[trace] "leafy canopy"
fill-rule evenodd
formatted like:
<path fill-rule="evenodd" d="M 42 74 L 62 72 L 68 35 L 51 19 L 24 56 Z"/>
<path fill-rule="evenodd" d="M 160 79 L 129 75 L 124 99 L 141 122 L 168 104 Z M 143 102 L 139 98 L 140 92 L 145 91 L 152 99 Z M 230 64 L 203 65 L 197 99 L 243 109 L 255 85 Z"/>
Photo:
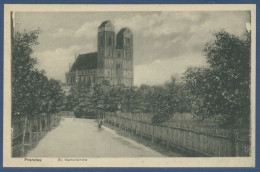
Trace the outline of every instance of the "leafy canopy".
<path fill-rule="evenodd" d="M 250 34 L 246 33 L 246 39 L 242 39 L 234 35 L 232 35 L 224 31 L 222 31 L 215 34 L 215 41 L 207 43 L 203 51 L 206 57 L 209 67 L 199 67 L 189 68 L 185 73 L 186 86 L 189 91 L 191 99 L 193 112 L 198 117 L 202 119 L 209 118 L 214 118 L 217 122 L 223 126 L 229 127 L 239 123 L 249 125 L 250 115 L 250 51 L 251 45 Z"/>
<path fill-rule="evenodd" d="M 38 115 L 41 113 L 53 113 L 57 112 L 62 108 L 63 104 L 63 93 L 60 86 L 58 82 L 54 80 L 49 80 L 45 75 L 45 71 L 39 71 L 36 67 L 37 62 L 37 58 L 33 56 L 33 50 L 34 46 L 39 45 L 38 38 L 40 32 L 38 29 L 33 31 L 15 32 L 12 38 L 12 57 L 11 66 L 12 88 L 12 117 L 16 118 L 17 117 L 28 115 L 29 117 L 33 117 Z"/>

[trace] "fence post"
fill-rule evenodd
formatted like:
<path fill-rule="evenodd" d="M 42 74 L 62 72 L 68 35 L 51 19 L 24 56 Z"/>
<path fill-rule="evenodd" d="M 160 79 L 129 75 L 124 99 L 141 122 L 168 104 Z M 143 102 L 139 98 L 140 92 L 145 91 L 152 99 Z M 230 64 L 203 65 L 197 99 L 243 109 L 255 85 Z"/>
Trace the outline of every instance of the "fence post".
<path fill-rule="evenodd" d="M 127 130 L 127 126 L 126 125 L 128 122 L 127 118 L 122 119 L 125 120 L 124 124 L 124 128 L 126 132 Z"/>
<path fill-rule="evenodd" d="M 141 140 L 143 136 L 143 113 L 141 113 Z"/>
<path fill-rule="evenodd" d="M 111 121 L 113 125 L 113 129 L 115 126 L 115 119 L 113 118 L 115 118 L 114 114 L 111 114 Z"/>
<path fill-rule="evenodd" d="M 167 122 L 167 149 L 169 149 L 169 137 L 170 139 L 169 134 L 169 128 L 170 130 L 169 126 L 169 122 Z"/>
<path fill-rule="evenodd" d="M 133 135 L 134 125 L 134 120 L 132 112 L 131 114 L 132 123 L 131 128 L 132 130 L 131 131 Z"/>
<path fill-rule="evenodd" d="M 30 137 L 29 140 L 31 146 L 32 144 L 32 125 L 33 123 L 32 122 L 34 121 L 30 120 L 30 130 L 29 131 Z"/>
<path fill-rule="evenodd" d="M 117 115 L 113 116 L 115 117 L 114 123 L 114 127 L 116 127 L 117 117 Z"/>
<path fill-rule="evenodd" d="M 118 117 L 118 128 L 120 129 L 122 119 L 120 114 Z"/>
<path fill-rule="evenodd" d="M 116 118 L 115 120 L 116 116 L 116 115 L 111 113 L 112 117 L 113 128 L 115 128 L 115 124 Z"/>
<path fill-rule="evenodd" d="M 50 122 L 50 114 L 48 112 L 47 119 L 48 130 L 50 130 L 50 125 L 51 127 Z"/>
<path fill-rule="evenodd" d="M 42 135 L 42 117 L 40 113 L 40 138 Z"/>
<path fill-rule="evenodd" d="M 136 129 L 137 124 L 136 123 L 136 114 L 133 116 L 135 116 L 134 119 L 134 134 L 136 135 L 137 134 Z"/>
<path fill-rule="evenodd" d="M 162 127 L 164 126 L 160 125 L 161 129 L 161 143 L 163 143 L 163 139 L 162 132 Z"/>
<path fill-rule="evenodd" d="M 150 124 L 152 125 L 152 143 L 154 143 L 154 124 Z"/>
<path fill-rule="evenodd" d="M 38 143 L 39 135 L 39 117 L 37 117 L 36 120 L 37 120 L 36 125 L 37 123 L 37 132 L 36 130 L 37 136 L 37 141 Z"/>
<path fill-rule="evenodd" d="M 25 117 L 24 126 L 22 140 L 22 155 L 24 155 L 25 151 L 25 145 L 24 147 L 25 141 L 25 137 L 27 125 L 27 114 Z"/>
<path fill-rule="evenodd" d="M 231 137 L 232 151 L 231 150 L 232 155 L 230 156 L 236 157 L 236 135 L 235 131 L 232 131 L 231 133 Z"/>
<path fill-rule="evenodd" d="M 126 130 L 127 127 L 126 126 L 126 121 L 128 120 L 124 119 L 125 121 L 124 126 L 125 132 Z"/>
<path fill-rule="evenodd" d="M 47 115 L 46 113 L 45 120 L 45 133 L 47 133 Z"/>

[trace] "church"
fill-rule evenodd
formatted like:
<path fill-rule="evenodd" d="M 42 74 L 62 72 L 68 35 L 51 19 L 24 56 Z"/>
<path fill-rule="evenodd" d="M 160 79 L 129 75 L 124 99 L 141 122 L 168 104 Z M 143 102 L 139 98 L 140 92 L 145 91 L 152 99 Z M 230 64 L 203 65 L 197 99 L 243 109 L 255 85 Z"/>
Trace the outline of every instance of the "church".
<path fill-rule="evenodd" d="M 93 52 L 85 54 L 79 54 L 71 67 L 66 75 L 66 82 L 67 86 L 82 85 L 90 86 L 94 86 L 98 84 L 109 86 L 119 86 L 131 88 L 133 85 L 133 35 L 129 28 L 122 28 L 116 35 L 115 33 L 113 24 L 109 20 L 101 23 L 102 24 L 98 27 L 97 42 L 97 52 Z"/>

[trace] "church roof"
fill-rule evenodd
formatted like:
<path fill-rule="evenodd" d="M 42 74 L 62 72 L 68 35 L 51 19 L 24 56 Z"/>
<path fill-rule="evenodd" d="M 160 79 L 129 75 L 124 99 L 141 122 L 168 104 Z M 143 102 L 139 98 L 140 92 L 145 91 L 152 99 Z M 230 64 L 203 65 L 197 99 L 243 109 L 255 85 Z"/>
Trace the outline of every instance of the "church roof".
<path fill-rule="evenodd" d="M 111 21 L 109 20 L 102 22 L 100 26 L 99 27 L 99 28 L 104 27 L 114 27 Z"/>
<path fill-rule="evenodd" d="M 78 56 L 76 60 L 72 66 L 71 70 L 70 71 L 83 70 L 96 69 L 97 67 L 97 56 L 98 56 L 97 52 L 93 52 L 93 53 L 82 54 L 78 55 Z"/>
<path fill-rule="evenodd" d="M 122 28 L 118 33 L 118 35 L 126 33 L 131 34 L 132 34 L 131 30 L 128 28 Z"/>

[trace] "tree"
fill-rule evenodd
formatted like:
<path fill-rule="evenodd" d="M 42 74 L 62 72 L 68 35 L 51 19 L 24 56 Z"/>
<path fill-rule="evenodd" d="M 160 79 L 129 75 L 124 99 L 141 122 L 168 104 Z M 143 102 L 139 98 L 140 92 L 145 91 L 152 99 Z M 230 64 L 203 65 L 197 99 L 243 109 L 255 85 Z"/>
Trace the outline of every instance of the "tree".
<path fill-rule="evenodd" d="M 242 123 L 249 127 L 250 115 L 250 51 L 251 45 L 250 34 L 246 33 L 246 39 L 242 39 L 234 35 L 232 35 L 224 31 L 222 31 L 215 34 L 215 41 L 207 43 L 203 51 L 206 57 L 209 67 L 199 68 L 190 68 L 185 73 L 186 86 L 190 93 L 193 105 L 193 111 L 195 115 L 203 119 L 206 118 L 214 118 L 222 127 L 234 127 L 235 124 Z"/>
<path fill-rule="evenodd" d="M 23 33 L 17 32 L 14 33 L 12 41 L 12 57 L 11 66 L 12 88 L 12 118 L 22 116 L 26 116 L 33 117 L 38 115 L 42 113 L 55 113 L 62 109 L 63 103 L 63 93 L 60 86 L 58 82 L 52 79 L 50 80 L 46 77 L 44 70 L 40 71 L 35 67 L 37 63 L 37 58 L 33 57 L 33 46 L 39 44 L 37 40 L 38 40 L 39 30 L 29 32 L 25 31 Z"/>
<path fill-rule="evenodd" d="M 88 113 L 92 113 L 94 110 L 94 105 L 92 105 L 92 97 L 93 91 L 89 86 L 84 88 L 79 85 L 76 85 L 72 87 L 70 91 L 70 95 L 68 97 L 67 95 L 67 100 L 69 100 L 69 102 L 67 103 L 74 111 L 74 113 L 76 117 L 80 117 L 87 114 Z"/>
<path fill-rule="evenodd" d="M 54 80 L 55 79 L 50 79 L 48 82 L 48 88 L 47 92 L 48 92 L 47 96 L 48 104 L 48 108 L 44 110 L 48 113 L 56 113 L 62 110 L 64 106 L 63 107 L 64 94 L 58 81 Z"/>
<path fill-rule="evenodd" d="M 123 103 L 124 105 L 124 100 L 125 92 L 123 88 L 119 87 L 110 87 L 108 91 L 105 96 L 104 101 L 106 108 L 107 111 L 114 112 L 119 110 L 118 107 L 118 105 L 124 106 Z"/>
<path fill-rule="evenodd" d="M 33 114 L 40 109 L 35 109 L 34 106 L 36 102 L 33 93 L 37 92 L 33 88 L 34 83 L 36 77 L 37 79 L 35 66 L 37 63 L 37 59 L 32 57 L 33 51 L 32 46 L 39 44 L 37 40 L 38 38 L 39 30 L 35 30 L 37 31 L 25 32 L 24 33 L 16 32 L 14 33 L 12 43 L 12 57 L 11 66 L 12 88 L 12 117 L 29 114 Z M 35 79 L 30 79 L 33 77 Z"/>
<path fill-rule="evenodd" d="M 155 87 L 154 93 L 153 94 L 153 98 L 151 99 L 151 103 L 153 108 L 152 111 L 154 114 L 152 121 L 154 123 L 161 123 L 166 121 L 170 119 L 177 112 L 184 112 L 188 111 L 186 99 L 184 98 L 185 94 L 184 95 L 185 92 L 180 82 L 179 84 L 173 76 L 170 81 L 166 83 L 162 86 Z"/>

